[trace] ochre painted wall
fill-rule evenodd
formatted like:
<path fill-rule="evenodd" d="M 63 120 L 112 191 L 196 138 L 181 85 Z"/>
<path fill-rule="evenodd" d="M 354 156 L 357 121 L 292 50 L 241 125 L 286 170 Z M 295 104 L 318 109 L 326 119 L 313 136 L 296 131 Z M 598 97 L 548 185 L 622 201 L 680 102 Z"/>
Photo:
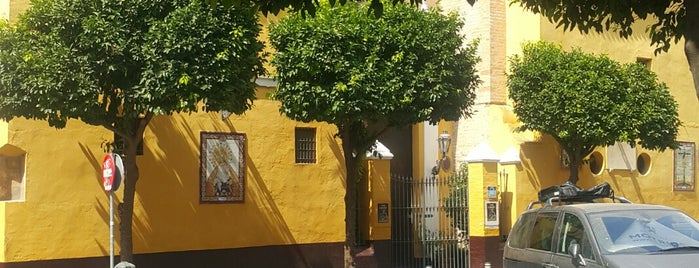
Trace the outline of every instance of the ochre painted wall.
<path fill-rule="evenodd" d="M 362 182 L 360 204 L 363 215 L 360 215 L 360 225 L 363 239 L 371 241 L 382 240 L 391 240 L 391 223 L 393 219 L 391 219 L 392 212 L 390 211 L 391 205 L 391 178 L 390 167 L 391 159 L 368 159 L 365 166 L 366 170 L 365 181 Z M 387 221 L 380 222 L 379 215 L 379 204 L 386 204 L 388 207 L 388 217 Z"/>
<path fill-rule="evenodd" d="M 1 241 L 7 241 L 5 234 L 6 225 L 5 214 L 6 216 L 5 209 L 5 204 L 4 202 L 0 202 L 0 214 L 2 217 L 2 219 L 0 219 L 0 237 Z M 0 261 L 5 259 L 6 246 L 4 245 L 0 245 Z"/>
<path fill-rule="evenodd" d="M 136 253 L 144 253 L 260 246 L 339 242 L 344 241 L 344 166 L 340 141 L 335 138 L 336 128 L 327 124 L 294 122 L 279 115 L 279 102 L 258 98 L 252 110 L 241 116 L 233 116 L 224 121 L 219 113 L 197 113 L 155 117 L 144 135 L 144 155 L 136 157 L 140 168 L 134 222 L 134 247 Z M 15 119 L 10 122 L 9 143 L 26 150 L 26 201 L 4 203 L 5 233 L 4 257 L 1 262 L 104 256 L 109 254 L 108 196 L 101 187 L 101 162 L 104 155 L 101 143 L 112 139 L 112 134 L 100 127 L 88 126 L 76 120 L 70 121 L 65 129 L 55 130 L 42 121 Z M 205 204 L 199 203 L 199 140 L 201 131 L 246 133 L 247 138 L 245 203 Z M 317 164 L 295 164 L 294 127 L 317 127 Z M 122 189 L 116 191 L 116 198 L 121 201 Z"/>
<path fill-rule="evenodd" d="M 513 132 L 520 123 L 512 112 L 510 99 L 503 105 L 493 100 L 493 94 L 499 94 L 504 89 L 494 79 L 501 74 L 496 71 L 504 61 L 501 51 L 506 51 L 505 58 L 520 53 L 522 42 L 544 40 L 561 44 L 566 50 L 576 46 L 587 52 L 602 53 L 622 63 L 634 62 L 639 58 L 651 59 L 651 68 L 658 76 L 659 80 L 666 83 L 679 106 L 680 118 L 683 124 L 677 137 L 679 141 L 697 142 L 699 135 L 699 124 L 696 116 L 699 106 L 683 50 L 683 40 L 671 47 L 670 51 L 656 55 L 645 30 L 649 23 L 637 23 L 633 36 L 628 39 L 621 39 L 616 32 L 583 35 L 576 31 L 568 32 L 558 29 L 546 19 L 522 9 L 517 5 L 510 5 L 501 1 L 476 2 L 473 6 L 454 0 L 443 0 L 438 4 L 447 12 L 456 11 L 466 22 L 464 33 L 467 40 L 480 39 L 479 54 L 481 61 L 479 72 L 484 82 L 478 93 L 473 116 L 459 121 L 455 152 L 457 161 L 461 161 L 481 142 L 487 143 L 498 155 L 513 147 L 519 150 L 521 163 L 510 167 L 501 167 L 497 170 L 508 176 L 500 175 L 500 196 L 510 203 L 501 205 L 501 214 L 509 220 L 501 220 L 501 231 L 507 232 L 509 226 L 531 201 L 536 199 L 539 189 L 564 182 L 570 171 L 561 165 L 561 150 L 559 145 L 548 136 L 530 132 Z M 667 150 L 663 152 L 649 151 L 639 147 L 635 154 L 647 153 L 651 161 L 650 172 L 644 176 L 635 171 L 608 171 L 605 160 L 601 174 L 595 175 L 590 172 L 588 164 L 580 168 L 580 186 L 587 187 L 606 181 L 610 183 L 618 195 L 625 196 L 635 202 L 663 204 L 678 208 L 699 219 L 699 209 L 696 191 L 690 192 L 676 192 L 672 190 L 673 166 L 673 150 Z M 598 153 L 606 157 L 606 148 L 597 148 Z M 506 35 L 505 42 L 499 42 L 499 33 Z"/>
<path fill-rule="evenodd" d="M 30 5 L 30 1 L 26 0 L 0 0 L 0 19 L 5 19 L 12 23 L 16 21 L 20 13 L 27 9 Z"/>
<path fill-rule="evenodd" d="M 622 63 L 634 62 L 639 58 L 651 59 L 651 70 L 655 72 L 660 80 L 668 85 L 672 94 L 679 105 L 680 118 L 683 123 L 677 138 L 680 141 L 697 142 L 699 135 L 696 114 L 699 109 L 687 63 L 682 47 L 682 42 L 671 47 L 669 52 L 655 55 L 644 30 L 647 25 L 643 23 L 637 24 L 636 34 L 629 39 L 621 39 L 616 32 L 582 35 L 576 31 L 567 32 L 557 29 L 543 18 L 539 18 L 539 31 L 527 31 L 524 27 L 531 30 L 530 19 L 522 18 L 523 24 L 510 23 L 513 33 L 531 33 L 530 37 L 525 37 L 521 40 L 537 40 L 537 37 L 560 44 L 566 49 L 578 47 L 587 52 L 606 55 Z M 591 173 L 588 165 L 583 165 L 580 170 L 581 179 L 579 185 L 585 188 L 607 181 L 611 184 L 617 195 L 624 196 L 635 202 L 661 204 L 672 206 L 680 209 L 699 219 L 699 209 L 696 192 L 676 192 L 672 191 L 673 165 L 673 150 L 667 150 L 663 152 L 650 151 L 637 146 L 636 155 L 647 153 L 651 160 L 651 169 L 647 175 L 642 175 L 635 171 L 608 171 L 605 158 L 602 174 L 595 175 Z M 565 181 L 568 175 L 568 169 L 561 166 L 560 159 L 560 147 L 549 137 L 544 135 L 537 139 L 520 143 L 522 169 L 517 172 L 516 187 L 513 210 L 510 214 L 513 222 L 530 201 L 536 199 L 538 190 Z M 521 17 L 519 12 L 508 16 L 508 21 Z M 606 157 L 606 148 L 601 147 L 596 150 Z M 516 41 L 508 39 L 508 46 L 515 45 Z M 512 53 L 516 53 L 517 49 L 507 49 Z"/>
<path fill-rule="evenodd" d="M 697 143 L 699 139 L 699 128 L 696 115 L 699 111 L 699 105 L 693 85 L 691 76 L 683 48 L 683 40 L 673 45 L 667 53 L 662 53 L 656 56 L 645 31 L 647 23 L 638 24 L 634 30 L 635 35 L 628 39 L 620 39 L 617 33 L 592 34 L 583 36 L 577 32 L 568 32 L 564 33 L 559 30 L 554 30 L 551 24 L 542 23 L 542 32 L 547 40 L 561 43 L 564 48 L 579 47 L 588 52 L 603 53 L 620 62 L 635 62 L 637 58 L 644 58 L 651 59 L 651 70 L 657 74 L 659 80 L 667 84 L 674 98 L 679 103 L 679 114 L 683 125 L 679 131 L 677 140 Z M 697 206 L 697 190 L 690 192 L 673 192 L 673 150 L 667 150 L 663 152 L 649 151 L 639 147 L 636 154 L 647 152 L 651 160 L 651 169 L 647 175 L 642 175 L 635 171 L 609 171 L 605 169 L 600 176 L 594 176 L 588 172 L 587 179 L 580 182 L 590 185 L 604 181 L 610 182 L 618 195 L 622 195 L 635 202 L 662 204 L 678 208 L 699 219 L 699 206 Z M 603 156 L 606 149 L 599 148 Z M 695 158 L 695 179 L 697 161 Z"/>
<path fill-rule="evenodd" d="M 339 242 L 344 241 L 344 164 L 341 146 L 335 136 L 337 129 L 327 124 L 295 122 L 285 118 L 278 111 L 279 103 L 264 98 L 274 89 L 258 87 L 258 98 L 252 110 L 241 116 L 232 116 L 223 122 L 219 113 L 179 114 L 155 117 L 144 134 L 144 155 L 136 158 L 140 168 L 134 217 L 134 249 L 136 253 L 144 253 L 276 245 Z M 100 146 L 103 142 L 112 140 L 113 134 L 100 127 L 88 126 L 77 120 L 70 121 L 65 129 L 57 130 L 40 121 L 16 119 L 11 121 L 8 130 L 7 123 L 0 123 L 0 141 L 14 145 L 26 151 L 25 202 L 0 202 L 0 241 L 6 241 L 0 252 L 0 262 L 104 256 L 109 254 L 109 211 L 108 196 L 101 188 L 101 162 L 105 152 Z M 199 199 L 199 140 L 201 131 L 246 133 L 247 137 L 245 202 L 233 204 L 200 204 Z M 317 164 L 295 164 L 294 127 L 317 127 Z M 18 14 L 30 6 L 27 0 L 0 0 L 0 14 L 14 22 Z M 267 17 L 261 19 L 265 29 L 261 38 L 266 38 Z M 116 200 L 121 201 L 122 189 L 116 192 Z M 118 255 L 118 218 L 116 239 Z"/>

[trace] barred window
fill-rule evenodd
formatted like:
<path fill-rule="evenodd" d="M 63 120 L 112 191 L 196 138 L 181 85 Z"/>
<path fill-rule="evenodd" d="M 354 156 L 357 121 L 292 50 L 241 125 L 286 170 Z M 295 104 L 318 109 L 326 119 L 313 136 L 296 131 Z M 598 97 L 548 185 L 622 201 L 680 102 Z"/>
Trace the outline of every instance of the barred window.
<path fill-rule="evenodd" d="M 316 128 L 295 128 L 295 147 L 296 163 L 316 163 L 316 138 L 315 136 L 316 132 Z"/>

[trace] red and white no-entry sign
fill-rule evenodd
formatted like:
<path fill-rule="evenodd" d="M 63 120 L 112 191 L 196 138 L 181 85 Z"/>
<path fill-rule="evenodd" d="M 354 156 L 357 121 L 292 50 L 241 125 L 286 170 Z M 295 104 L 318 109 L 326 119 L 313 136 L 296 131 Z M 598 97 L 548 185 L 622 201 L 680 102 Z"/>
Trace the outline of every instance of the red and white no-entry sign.
<path fill-rule="evenodd" d="M 110 216 L 110 220 L 109 224 L 110 230 L 110 267 L 114 267 L 114 224 L 113 199 L 114 193 L 119 187 L 124 177 L 124 170 L 123 163 L 119 154 L 109 154 L 105 155 L 102 165 L 102 178 L 104 190 L 109 192 Z"/>
<path fill-rule="evenodd" d="M 106 154 L 103 161 L 102 166 L 102 176 L 103 186 L 105 191 L 111 191 L 114 183 L 114 179 L 116 174 L 116 170 L 114 158 L 113 158 L 112 154 Z"/>

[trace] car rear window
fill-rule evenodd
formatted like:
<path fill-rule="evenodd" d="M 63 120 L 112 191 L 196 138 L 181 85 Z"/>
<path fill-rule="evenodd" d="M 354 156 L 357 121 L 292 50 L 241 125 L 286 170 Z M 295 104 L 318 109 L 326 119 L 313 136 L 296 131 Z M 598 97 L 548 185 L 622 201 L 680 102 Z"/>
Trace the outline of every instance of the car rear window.
<path fill-rule="evenodd" d="M 532 223 L 536 217 L 536 213 L 526 213 L 521 215 L 519 220 L 515 224 L 512 229 L 509 235 L 509 246 L 515 248 L 527 248 L 527 243 L 529 239 L 529 231 L 531 228 Z"/>

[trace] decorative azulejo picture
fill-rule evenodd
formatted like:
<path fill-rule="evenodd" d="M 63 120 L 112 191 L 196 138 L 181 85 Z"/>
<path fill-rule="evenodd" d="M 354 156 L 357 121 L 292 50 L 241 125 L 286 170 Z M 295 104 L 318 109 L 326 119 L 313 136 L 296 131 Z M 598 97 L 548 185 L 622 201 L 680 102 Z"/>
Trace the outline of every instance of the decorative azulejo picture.
<path fill-rule="evenodd" d="M 694 191 L 695 176 L 694 173 L 695 149 L 695 144 L 692 142 L 679 142 L 679 146 L 674 152 L 674 172 L 673 191 Z"/>
<path fill-rule="evenodd" d="M 245 165 L 246 143 L 246 136 L 242 133 L 214 132 L 201 132 L 200 157 L 200 202 L 244 202 L 246 171 Z"/>

